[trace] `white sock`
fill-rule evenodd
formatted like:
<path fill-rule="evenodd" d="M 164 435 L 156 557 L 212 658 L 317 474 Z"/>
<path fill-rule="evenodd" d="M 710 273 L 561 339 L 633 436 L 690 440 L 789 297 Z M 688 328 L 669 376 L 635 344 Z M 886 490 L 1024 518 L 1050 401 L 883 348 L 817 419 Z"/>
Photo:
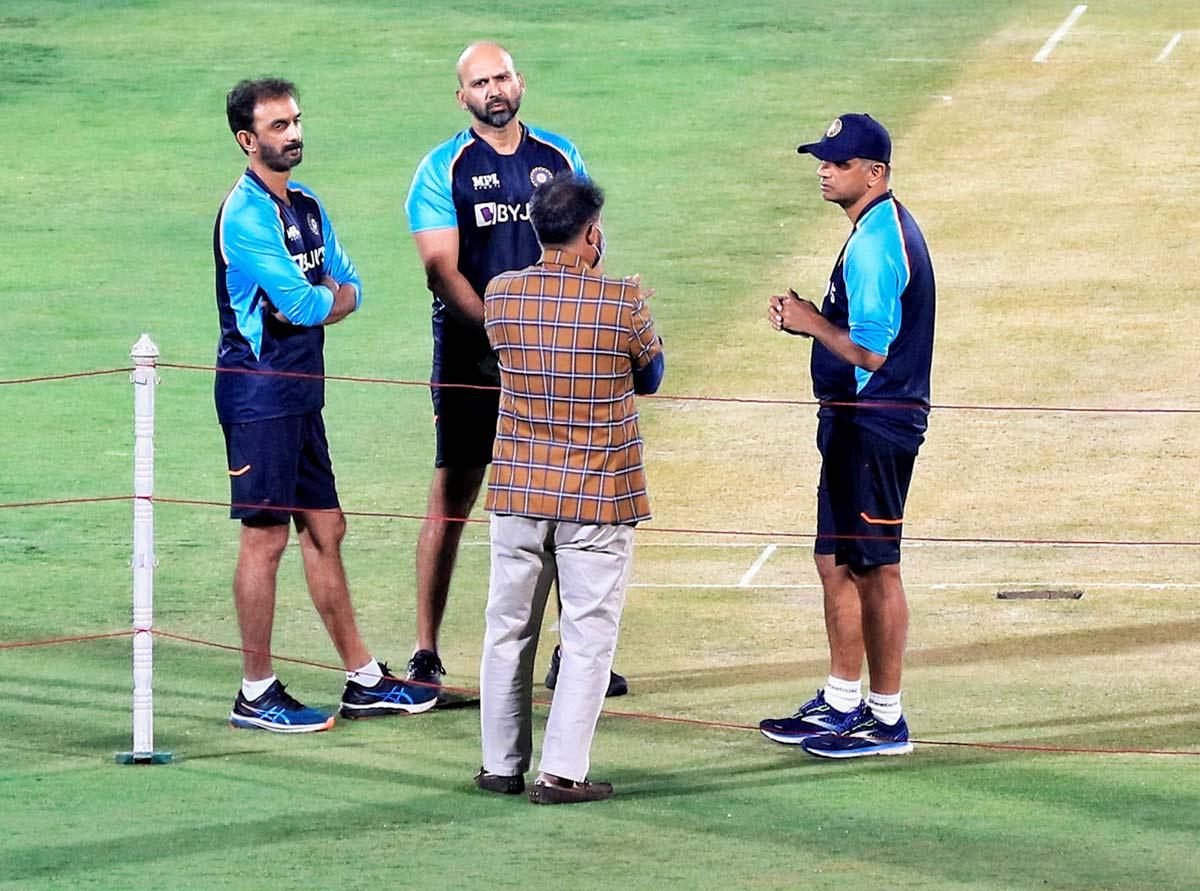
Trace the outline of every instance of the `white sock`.
<path fill-rule="evenodd" d="M 377 660 L 371 658 L 369 662 L 357 669 L 346 673 L 348 682 L 349 680 L 361 686 L 370 688 L 376 686 L 380 681 L 382 677 L 382 671 Z"/>
<path fill-rule="evenodd" d="M 275 675 L 269 677 L 261 680 L 251 681 L 243 678 L 242 685 L 242 696 L 248 701 L 253 701 L 263 695 L 266 691 L 277 679 Z"/>
<path fill-rule="evenodd" d="M 861 679 L 852 681 L 840 678 L 830 674 L 824 689 L 825 702 L 833 708 L 841 712 L 849 712 L 856 708 L 861 702 L 861 692 L 862 684 Z"/>
<path fill-rule="evenodd" d="M 895 725 L 900 719 L 902 715 L 901 700 L 901 693 L 891 694 L 879 694 L 872 690 L 868 695 L 867 703 L 874 717 L 884 724 L 890 726 Z"/>

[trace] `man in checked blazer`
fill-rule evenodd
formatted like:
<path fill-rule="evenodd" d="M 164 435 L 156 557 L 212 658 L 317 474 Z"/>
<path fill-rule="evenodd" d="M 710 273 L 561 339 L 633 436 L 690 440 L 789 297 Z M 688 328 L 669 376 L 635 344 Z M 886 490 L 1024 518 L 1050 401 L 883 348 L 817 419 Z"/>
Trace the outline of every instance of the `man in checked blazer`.
<path fill-rule="evenodd" d="M 481 672 L 482 766 L 475 783 L 487 791 L 519 795 L 532 755 L 532 671 L 547 593 L 556 579 L 561 597 L 561 667 L 546 730 L 539 773 L 528 795 L 532 803 L 553 804 L 601 800 L 613 795 L 611 784 L 588 781 L 590 746 L 606 692 L 631 565 L 634 525 L 650 517 L 634 394 L 655 393 L 664 373 L 662 342 L 658 336 L 638 278 L 608 278 L 600 271 L 605 239 L 600 225 L 604 194 L 587 176 L 562 172 L 533 193 L 529 214 L 543 251 L 538 265 L 494 277 L 485 291 L 485 330 L 499 357 L 501 380 L 500 410 L 486 505 L 491 517 L 491 571 Z"/>

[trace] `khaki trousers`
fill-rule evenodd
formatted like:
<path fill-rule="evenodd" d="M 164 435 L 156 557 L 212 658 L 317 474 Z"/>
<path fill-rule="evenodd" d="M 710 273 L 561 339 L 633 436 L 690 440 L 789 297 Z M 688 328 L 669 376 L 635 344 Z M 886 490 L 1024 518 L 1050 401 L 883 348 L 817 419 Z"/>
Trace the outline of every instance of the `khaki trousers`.
<path fill-rule="evenodd" d="M 481 671 L 481 711 L 483 766 L 489 773 L 511 776 L 529 771 L 532 753 L 532 696 L 534 659 L 545 606 L 552 583 L 557 579 L 562 606 L 560 625 L 562 656 L 539 767 L 542 771 L 579 782 L 588 778 L 590 747 L 607 688 L 631 566 L 634 527 L 619 525 L 590 525 L 506 515 L 491 516 L 491 570 Z"/>

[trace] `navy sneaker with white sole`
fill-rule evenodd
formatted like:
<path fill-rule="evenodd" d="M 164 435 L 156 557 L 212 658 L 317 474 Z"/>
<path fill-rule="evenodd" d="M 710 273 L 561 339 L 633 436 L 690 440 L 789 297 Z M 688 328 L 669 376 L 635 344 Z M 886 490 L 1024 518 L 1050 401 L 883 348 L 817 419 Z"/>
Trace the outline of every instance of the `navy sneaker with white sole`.
<path fill-rule="evenodd" d="M 374 686 L 365 686 L 351 680 L 347 681 L 342 696 L 340 713 L 344 718 L 355 719 L 400 714 L 418 714 L 433 708 L 437 701 L 438 687 L 414 685 L 391 676 L 386 663 L 379 663 L 383 676 Z"/>
<path fill-rule="evenodd" d="M 609 684 L 605 694 L 606 698 L 625 696 L 628 692 L 628 683 L 626 678 L 614 671 L 610 671 Z M 556 645 L 552 655 L 550 666 L 544 684 L 547 689 L 554 690 L 556 686 L 561 663 L 561 646 Z"/>
<path fill-rule="evenodd" d="M 247 700 L 239 689 L 228 721 L 234 727 L 246 729 L 258 729 L 282 733 L 298 733 L 323 731 L 332 727 L 335 720 L 333 716 L 305 706 L 286 692 L 285 686 L 276 679 L 261 696 L 253 700 Z"/>
<path fill-rule="evenodd" d="M 872 756 L 891 756 L 911 753 L 913 749 L 907 723 L 903 716 L 892 726 L 878 720 L 867 706 L 861 706 L 840 733 L 811 736 L 801 744 L 804 751 L 820 758 L 845 759 Z"/>
<path fill-rule="evenodd" d="M 784 718 L 770 718 L 762 720 L 759 725 L 760 732 L 770 740 L 787 745 L 798 745 L 815 735 L 839 732 L 857 710 L 842 712 L 827 703 L 824 697 L 823 689 L 819 689 L 814 698 L 800 706 L 794 715 Z"/>
<path fill-rule="evenodd" d="M 415 682 L 414 686 L 428 686 L 440 689 L 446 671 L 437 653 L 429 650 L 417 650 L 407 663 L 406 680 L 410 682 Z"/>

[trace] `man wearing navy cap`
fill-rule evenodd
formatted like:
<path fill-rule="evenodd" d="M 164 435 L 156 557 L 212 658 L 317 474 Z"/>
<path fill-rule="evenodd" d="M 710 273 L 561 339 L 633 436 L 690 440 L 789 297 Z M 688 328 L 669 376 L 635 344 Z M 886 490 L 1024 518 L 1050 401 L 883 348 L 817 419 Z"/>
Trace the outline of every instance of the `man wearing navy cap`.
<path fill-rule="evenodd" d="M 935 282 L 927 247 L 915 220 L 890 192 L 891 140 L 886 128 L 866 114 L 846 114 L 833 121 L 820 141 L 799 146 L 798 152 L 816 156 L 822 198 L 843 208 L 854 227 L 835 264 L 821 309 L 791 291 L 770 297 L 768 319 L 776 330 L 812 338 L 811 371 L 815 396 L 820 402 L 817 443 L 822 456 L 814 559 L 823 585 L 825 618 L 831 656 L 828 683 L 790 717 L 762 720 L 760 732 L 778 743 L 800 745 L 812 755 L 834 758 L 905 754 L 913 750 L 901 705 L 901 673 L 909 616 L 899 565 L 904 506 L 914 462 L 927 426 L 935 309 Z M 865 654 L 869 675 L 868 697 L 862 701 L 861 671 Z"/>

